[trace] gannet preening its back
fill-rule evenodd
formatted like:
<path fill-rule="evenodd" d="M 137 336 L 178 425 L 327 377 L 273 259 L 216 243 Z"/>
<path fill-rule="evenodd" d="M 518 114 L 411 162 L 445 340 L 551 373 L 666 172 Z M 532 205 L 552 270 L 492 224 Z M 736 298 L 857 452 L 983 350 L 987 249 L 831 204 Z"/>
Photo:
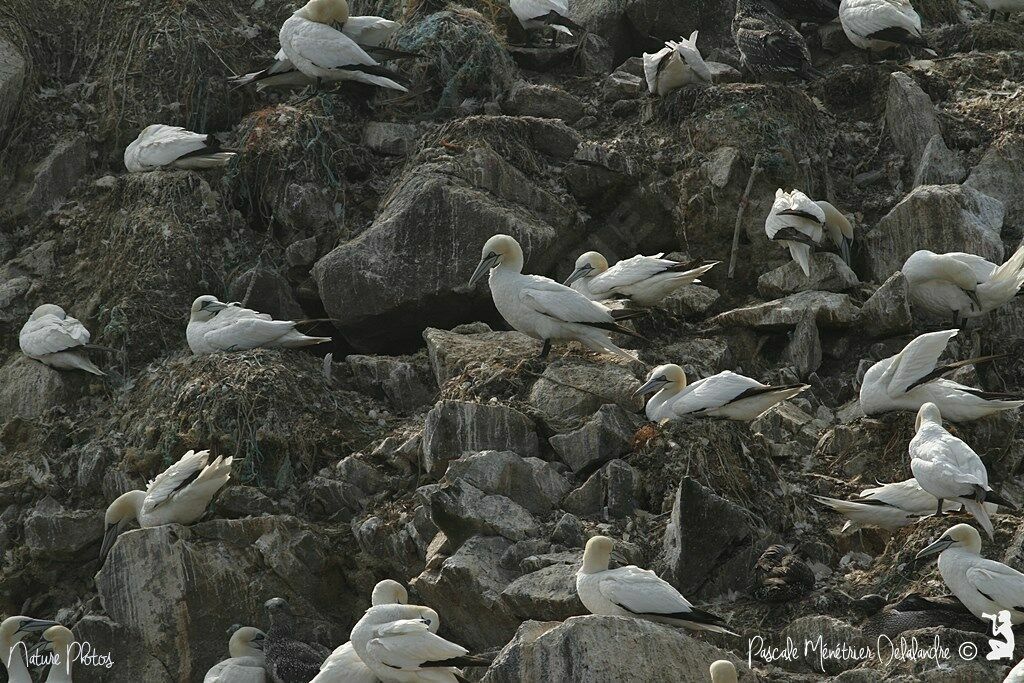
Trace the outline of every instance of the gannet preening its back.
<path fill-rule="evenodd" d="M 314 81 L 319 88 L 321 81 L 338 81 L 351 80 L 406 92 L 406 88 L 393 80 L 397 76 L 383 67 L 351 38 L 331 26 L 332 22 L 344 23 L 348 18 L 348 6 L 346 0 L 310 0 L 285 21 L 279 32 L 280 45 L 285 56 L 297 70 Z"/>
<path fill-rule="evenodd" d="M 294 627 L 295 617 L 289 604 L 283 598 L 277 597 L 266 601 L 265 606 L 271 622 L 264 641 L 264 650 L 266 658 L 266 669 L 272 681 L 286 683 L 309 682 L 316 676 L 325 657 L 318 649 L 297 639 Z"/>
<path fill-rule="evenodd" d="M 237 155 L 234 151 L 221 148 L 219 142 L 211 135 L 192 132 L 180 127 L 157 124 L 153 124 L 142 130 L 137 138 L 126 147 L 124 154 L 124 163 L 127 170 L 132 173 L 149 171 L 164 167 L 171 167 L 181 169 L 203 169 L 225 166 Z"/>
<path fill-rule="evenodd" d="M 962 504 L 979 523 L 990 539 L 993 538 L 993 526 L 985 506 L 986 500 L 1007 506 L 1007 501 L 993 491 L 988 482 L 987 470 L 980 458 L 965 442 L 949 433 L 942 425 L 942 417 L 939 408 L 933 403 L 925 403 L 919 410 L 916 422 L 916 434 L 909 446 L 912 471 L 921 488 L 937 498 L 934 514 L 942 516 L 944 500 L 953 500 Z"/>
<path fill-rule="evenodd" d="M 359 657 L 350 641 L 335 649 L 323 663 L 318 674 L 310 683 L 377 683 L 378 679 L 374 673 Z M 395 604 L 408 604 L 408 595 L 405 587 L 396 581 L 388 578 L 377 583 L 371 594 L 371 606 Z M 429 626 L 430 631 L 436 633 L 440 620 L 434 620 Z"/>
<path fill-rule="evenodd" d="M 712 683 L 738 683 L 738 675 L 734 664 L 728 660 L 717 660 L 710 665 L 709 672 Z"/>
<path fill-rule="evenodd" d="M 1024 622 L 1024 574 L 1002 563 L 980 557 L 982 542 L 977 530 L 966 524 L 957 524 L 948 530 L 934 542 L 917 554 L 918 560 L 937 554 L 939 571 L 945 584 L 967 609 L 979 619 L 988 622 L 982 615 L 986 613 L 994 615 L 1003 610 L 1009 610 L 1013 626 Z"/>
<path fill-rule="evenodd" d="M 224 459 L 220 455 L 209 465 L 209 450 L 197 451 L 190 450 L 148 484 L 147 491 L 135 490 L 121 495 L 108 506 L 105 516 L 105 529 L 100 557 L 102 563 L 117 537 L 131 520 L 135 519 L 142 528 L 151 527 L 167 524 L 191 524 L 201 517 L 215 494 L 230 479 L 232 456 Z"/>
<path fill-rule="evenodd" d="M 67 315 L 61 307 L 51 304 L 43 304 L 35 309 L 21 329 L 19 335 L 19 344 L 22 351 L 28 357 L 58 369 L 81 370 L 100 376 L 106 375 L 86 357 L 85 350 L 89 347 L 90 333 L 79 320 Z"/>
<path fill-rule="evenodd" d="M 806 42 L 799 32 L 758 0 L 738 0 L 732 24 L 733 37 L 745 66 L 758 78 L 794 75 L 806 80 L 819 77 L 820 73 L 813 66 Z"/>
<path fill-rule="evenodd" d="M 297 324 L 293 321 L 275 320 L 270 316 L 235 304 L 222 303 L 213 295 L 202 295 L 193 302 L 186 334 L 188 345 L 194 354 L 237 351 L 256 348 L 296 348 L 324 343 L 332 341 L 331 337 L 316 337 L 304 335 L 295 329 Z"/>
<path fill-rule="evenodd" d="M 852 267 L 852 247 L 854 240 L 854 229 L 850 219 L 830 203 L 826 201 L 816 201 L 817 206 L 823 211 L 825 218 L 824 229 L 830 240 L 838 250 L 841 257 L 846 264 Z"/>
<path fill-rule="evenodd" d="M 229 657 L 215 665 L 206 673 L 202 683 L 265 683 L 267 679 L 265 668 L 265 654 L 263 650 L 263 643 L 266 637 L 263 631 L 253 627 L 240 627 L 233 631 L 229 639 Z"/>
<path fill-rule="evenodd" d="M 653 54 L 643 53 L 644 72 L 650 94 L 661 96 L 689 84 L 711 84 L 712 75 L 696 45 L 698 31 L 694 31 L 688 39 L 681 37 L 678 42 L 666 41 L 662 49 Z"/>
<path fill-rule="evenodd" d="M 881 51 L 892 47 L 903 46 L 923 48 L 934 56 L 921 34 L 921 19 L 911 4 L 910 0 L 841 0 L 839 16 L 844 31 L 851 43 L 860 48 L 872 51 Z"/>
<path fill-rule="evenodd" d="M 587 541 L 582 564 L 576 575 L 576 589 L 581 602 L 592 614 L 631 617 L 697 630 L 703 630 L 736 635 L 720 617 L 695 607 L 670 584 L 651 571 L 630 565 L 613 569 L 609 568 L 613 540 L 607 537 L 595 536 Z"/>
<path fill-rule="evenodd" d="M 71 630 L 59 624 L 47 628 L 42 634 L 42 638 L 45 645 L 43 649 L 54 654 L 45 679 L 40 679 L 41 683 L 72 683 L 72 670 L 74 662 L 77 657 L 77 648 L 72 648 L 75 638 Z"/>
<path fill-rule="evenodd" d="M 558 32 L 573 37 L 571 30 L 584 30 L 569 18 L 568 0 L 511 0 L 510 8 L 524 30 L 531 32 L 538 31 L 550 27 L 552 31 L 551 45 L 556 45 Z"/>
<path fill-rule="evenodd" d="M 382 47 L 383 43 L 391 37 L 401 26 L 398 22 L 375 16 L 350 16 L 341 27 L 341 32 L 353 40 L 361 48 L 374 58 L 383 61 L 390 59 L 416 56 L 415 54 Z M 237 87 L 255 83 L 258 90 L 277 87 L 291 87 L 295 88 L 315 85 L 315 79 L 307 76 L 296 68 L 281 48 L 275 56 L 272 64 L 262 70 L 227 79 Z"/>
<path fill-rule="evenodd" d="M 33 683 L 32 679 L 27 668 L 24 656 L 26 649 L 20 642 L 28 635 L 41 632 L 53 626 L 59 625 L 57 621 L 35 619 L 27 616 L 10 616 L 0 624 L 0 659 L 6 669 L 8 683 Z"/>
<path fill-rule="evenodd" d="M 498 234 L 488 239 L 482 250 L 482 257 L 468 284 L 472 286 L 489 271 L 489 285 L 495 307 L 509 325 L 521 332 L 544 342 L 541 358 L 546 357 L 553 340 L 577 340 L 593 351 L 611 353 L 630 360 L 636 360 L 635 356 L 620 348 L 611 341 L 608 332 L 616 332 L 636 336 L 633 332 L 621 326 L 617 321 L 637 316 L 635 312 L 613 311 L 589 299 L 581 293 L 545 277 L 521 274 L 524 263 L 523 251 L 517 241 L 509 235 Z"/>
<path fill-rule="evenodd" d="M 860 500 L 844 500 L 814 495 L 814 499 L 847 518 L 840 532 L 855 531 L 864 528 L 877 528 L 892 530 L 912 524 L 927 516 L 934 514 L 938 505 L 938 499 L 924 490 L 914 477 L 900 482 L 882 484 L 877 487 L 866 489 L 859 494 Z M 961 504 L 947 499 L 942 504 L 944 513 L 961 509 Z M 996 505 L 988 505 L 989 509 L 994 512 Z"/>
<path fill-rule="evenodd" d="M 810 277 L 810 258 L 812 251 L 821 243 L 826 219 L 825 210 L 798 189 L 788 193 L 780 188 L 776 192 L 774 203 L 765 221 L 765 232 L 769 239 L 789 248 L 792 257 L 800 266 L 806 276 Z"/>
<path fill-rule="evenodd" d="M 864 377 L 859 396 L 860 405 L 865 414 L 870 416 L 892 411 L 918 411 L 923 404 L 930 402 L 936 404 L 944 417 L 957 422 L 974 420 L 1004 410 L 1014 409 L 1024 405 L 1024 395 L 988 392 L 943 379 L 942 375 L 962 367 L 993 359 L 994 356 L 969 359 L 939 366 L 938 362 L 950 339 L 960 332 L 954 329 L 923 334 L 911 341 L 900 353 L 877 362 L 869 368 Z"/>
<path fill-rule="evenodd" d="M 439 616 L 432 608 L 414 605 L 389 604 L 370 607 L 351 631 L 351 642 L 358 656 L 383 683 L 456 683 L 462 680 L 460 668 L 467 666 L 488 666 L 490 661 L 469 655 L 466 649 L 434 634 Z"/>
<path fill-rule="evenodd" d="M 999 266 L 977 255 L 958 252 L 939 254 L 926 250 L 919 250 L 910 256 L 901 269 L 908 282 L 910 298 L 914 308 L 929 315 L 946 320 L 952 315 L 958 323 L 966 319 L 983 315 L 1012 300 L 1024 285 L 1024 243 L 1012 256 Z"/>
<path fill-rule="evenodd" d="M 574 270 L 563 283 L 592 300 L 603 300 L 622 297 L 644 306 L 654 305 L 676 290 L 686 285 L 700 282 L 699 277 L 719 263 L 712 262 L 691 269 L 682 263 L 663 258 L 662 252 L 651 257 L 639 255 L 620 261 L 610 268 L 604 256 L 595 251 L 583 253 L 576 261 Z"/>
<path fill-rule="evenodd" d="M 657 422 L 689 415 L 707 416 L 746 421 L 754 420 L 776 404 L 789 399 L 808 389 L 810 385 L 800 384 L 777 386 L 769 386 L 745 376 L 727 370 L 688 385 L 685 373 L 677 364 L 667 364 L 656 367 L 649 375 L 646 383 L 635 392 L 635 396 L 656 392 L 647 402 L 645 411 L 648 419 Z"/>

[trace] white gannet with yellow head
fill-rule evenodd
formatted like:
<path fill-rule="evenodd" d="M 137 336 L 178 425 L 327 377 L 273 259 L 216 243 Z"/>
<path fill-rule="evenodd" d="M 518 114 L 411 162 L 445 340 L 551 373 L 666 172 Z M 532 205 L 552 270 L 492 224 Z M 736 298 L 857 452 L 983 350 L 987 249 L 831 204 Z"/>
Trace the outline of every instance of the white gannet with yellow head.
<path fill-rule="evenodd" d="M 349 9 L 346 0 L 310 0 L 284 22 L 279 33 L 280 45 L 285 57 L 297 70 L 316 83 L 318 89 L 322 81 L 338 81 L 351 80 L 390 89 L 406 92 L 407 88 L 393 80 L 397 76 L 383 67 L 351 38 L 331 25 L 335 23 L 343 26 L 349 18 Z"/>
<path fill-rule="evenodd" d="M 268 679 L 265 668 L 266 657 L 262 647 L 266 636 L 264 632 L 254 627 L 236 627 L 231 633 L 228 646 L 229 657 L 213 666 L 205 675 L 202 683 L 265 683 Z"/>
<path fill-rule="evenodd" d="M 908 257 L 901 270 L 907 280 L 911 304 L 917 311 L 942 320 L 954 319 L 958 325 L 967 319 L 983 315 L 1014 299 L 1024 285 L 1024 243 L 1012 256 L 999 266 L 978 255 L 959 252 L 940 254 L 927 250 L 919 250 Z"/>
<path fill-rule="evenodd" d="M 666 41 L 663 48 L 655 53 L 643 53 L 643 63 L 646 81 L 650 93 L 661 96 L 689 84 L 711 84 L 712 74 L 704 61 L 696 44 L 698 31 L 694 31 L 688 39 L 681 37 L 678 42 Z"/>
<path fill-rule="evenodd" d="M 72 667 L 79 649 L 74 647 L 75 637 L 71 630 L 61 625 L 54 625 L 42 632 L 43 650 L 52 653 L 53 659 L 44 683 L 72 683 Z"/>
<path fill-rule="evenodd" d="M 336 648 L 321 666 L 320 673 L 309 683 L 377 683 L 378 679 L 376 675 L 359 657 L 350 641 Z M 377 583 L 371 594 L 371 606 L 398 604 L 403 605 L 408 604 L 408 594 L 406 588 L 398 582 L 390 579 L 386 579 Z M 427 628 L 435 634 L 439 626 L 439 619 L 432 621 Z"/>
<path fill-rule="evenodd" d="M 35 309 L 21 329 L 19 335 L 19 345 L 25 355 L 56 369 L 81 370 L 100 376 L 106 375 L 86 357 L 85 350 L 89 347 L 90 333 L 80 321 L 66 314 L 62 307 L 52 304 L 43 304 Z"/>
<path fill-rule="evenodd" d="M 219 456 L 209 465 L 209 450 L 197 451 L 190 450 L 148 484 L 147 491 L 135 490 L 122 494 L 109 505 L 105 514 L 105 530 L 100 556 L 103 561 L 119 535 L 134 518 L 142 528 L 171 524 L 191 524 L 202 516 L 217 491 L 226 484 L 230 477 L 233 458 Z"/>
<path fill-rule="evenodd" d="M 51 627 L 59 625 L 57 621 L 35 619 L 27 616 L 10 616 L 0 624 L 0 659 L 6 669 L 9 683 L 33 683 L 26 665 L 25 654 L 29 648 L 22 642 L 26 636 L 42 632 Z"/>
<path fill-rule="evenodd" d="M 297 323 L 293 321 L 275 320 L 269 315 L 245 308 L 236 303 L 222 303 L 213 295 L 204 295 L 195 299 L 191 308 L 190 318 L 186 331 L 188 345 L 194 354 L 202 354 L 238 351 L 256 348 L 296 348 L 330 342 L 332 338 L 308 336 L 296 330 Z"/>
<path fill-rule="evenodd" d="M 596 535 L 586 543 L 582 564 L 576 575 L 577 593 L 582 603 L 592 614 L 629 617 L 697 630 L 735 634 L 720 617 L 695 607 L 670 584 L 651 571 L 630 565 L 613 569 L 609 569 L 613 542 L 611 538 Z"/>
<path fill-rule="evenodd" d="M 541 358 L 546 357 L 553 340 L 578 341 L 593 351 L 611 353 L 629 360 L 637 360 L 634 355 L 616 346 L 607 333 L 614 332 L 638 336 L 617 322 L 635 316 L 635 312 L 613 311 L 570 288 L 545 277 L 523 274 L 524 256 L 519 243 L 511 236 L 499 234 L 488 239 L 482 250 L 482 257 L 469 282 L 471 287 L 489 272 L 489 286 L 495 307 L 509 325 L 521 332 L 544 342 Z"/>
<path fill-rule="evenodd" d="M 606 258 L 597 251 L 583 253 L 576 261 L 574 270 L 563 284 L 597 301 L 623 297 L 639 305 L 652 306 L 683 286 L 700 282 L 698 278 L 715 266 L 718 261 L 691 268 L 681 263 L 664 258 L 662 253 L 651 256 L 638 255 L 621 261 L 610 267 Z"/>
<path fill-rule="evenodd" d="M 1003 610 L 1009 610 L 1013 626 L 1024 622 L 1024 574 L 1002 563 L 981 557 L 982 541 L 978 530 L 967 524 L 957 524 L 949 529 L 935 541 L 917 554 L 916 559 L 938 555 L 938 567 L 944 583 L 973 615 L 985 622 L 984 614 L 997 614 Z"/>
<path fill-rule="evenodd" d="M 664 364 L 653 369 L 648 376 L 647 382 L 633 394 L 639 396 L 654 392 L 646 405 L 646 414 L 649 420 L 658 422 L 688 415 L 708 416 L 747 421 L 755 419 L 776 404 L 793 397 L 810 387 L 804 384 L 769 386 L 745 376 L 727 370 L 688 385 L 683 369 L 676 364 Z"/>

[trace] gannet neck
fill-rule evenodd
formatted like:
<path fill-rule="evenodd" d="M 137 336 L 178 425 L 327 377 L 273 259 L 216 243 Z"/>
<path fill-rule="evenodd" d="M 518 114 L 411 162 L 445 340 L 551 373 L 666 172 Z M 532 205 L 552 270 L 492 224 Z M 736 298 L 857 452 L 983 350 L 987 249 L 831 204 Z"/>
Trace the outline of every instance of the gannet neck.
<path fill-rule="evenodd" d="M 25 648 L 20 644 L 25 633 L 17 634 L 18 622 L 25 617 L 11 617 L 4 621 L 0 630 L 0 660 L 6 668 L 9 679 L 13 683 L 20 683 L 31 680 L 24 658 Z"/>
<path fill-rule="evenodd" d="M 727 660 L 717 660 L 711 664 L 709 669 L 712 683 L 737 683 L 738 679 L 737 672 L 732 662 Z"/>
<path fill-rule="evenodd" d="M 254 643 L 261 642 L 266 635 L 260 630 L 253 627 L 241 627 L 234 631 L 229 640 L 229 655 L 233 658 L 250 657 L 262 659 L 264 656 L 263 650 Z"/>
<path fill-rule="evenodd" d="M 52 304 L 44 304 L 37 307 L 32 313 L 29 318 L 29 320 L 36 320 L 46 315 L 53 315 L 60 319 L 66 319 L 66 312 L 59 306 Z"/>
<path fill-rule="evenodd" d="M 583 563 L 579 573 L 590 574 L 607 571 L 609 567 L 613 542 L 610 538 L 602 536 L 597 536 L 592 538 L 587 542 L 584 554 Z"/>
<path fill-rule="evenodd" d="M 74 634 L 64 626 L 58 625 L 49 628 L 43 634 L 44 639 L 51 643 L 52 651 L 56 656 L 46 680 L 51 681 L 66 681 L 70 683 L 72 679 L 71 674 L 73 661 L 70 656 L 71 647 L 74 642 Z"/>
<path fill-rule="evenodd" d="M 521 274 L 524 266 L 524 255 L 522 249 L 518 243 L 513 242 L 508 245 L 508 250 L 502 256 L 496 267 L 493 270 L 497 272 L 508 273 Z"/>
<path fill-rule="evenodd" d="M 375 606 L 391 604 L 407 604 L 408 600 L 408 593 L 404 586 L 398 582 L 390 579 L 386 579 L 377 583 L 372 592 L 371 597 L 371 605 Z"/>
<path fill-rule="evenodd" d="M 941 427 L 942 421 L 941 412 L 936 404 L 929 402 L 922 405 L 918 412 L 915 425 L 915 430 L 919 433 L 924 425 L 932 424 L 937 425 Z"/>
<path fill-rule="evenodd" d="M 973 555 L 980 556 L 982 547 L 982 543 L 980 534 L 973 526 L 966 524 L 957 524 L 946 532 L 949 537 L 956 541 L 956 546 L 950 550 L 958 549 Z"/>
<path fill-rule="evenodd" d="M 105 521 L 107 525 L 114 524 L 135 518 L 138 522 L 146 495 L 146 491 L 134 490 L 123 494 L 113 501 L 108 507 L 105 517 Z"/>
<path fill-rule="evenodd" d="M 336 23 L 343 24 L 349 18 L 349 10 L 347 0 L 310 0 L 303 7 L 296 11 L 293 15 L 312 21 L 325 24 Z"/>

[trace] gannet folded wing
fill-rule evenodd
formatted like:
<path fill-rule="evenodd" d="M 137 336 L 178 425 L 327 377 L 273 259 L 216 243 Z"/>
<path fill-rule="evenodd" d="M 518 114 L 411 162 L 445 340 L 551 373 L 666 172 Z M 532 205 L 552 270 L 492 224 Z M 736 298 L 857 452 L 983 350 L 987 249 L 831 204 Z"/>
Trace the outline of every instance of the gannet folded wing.
<path fill-rule="evenodd" d="M 971 586 L 990 600 L 1003 608 L 1018 611 L 1024 611 L 1024 574 L 1002 563 L 978 557 L 974 562 L 974 566 L 966 570 L 966 578 Z"/>
<path fill-rule="evenodd" d="M 256 317 L 246 317 L 236 319 L 227 324 L 208 331 L 204 336 L 207 343 L 217 348 L 227 350 L 241 350 L 255 348 L 272 344 L 291 331 L 296 327 L 296 323 L 292 321 L 274 320 Z"/>
<path fill-rule="evenodd" d="M 649 570 L 644 570 L 634 566 L 628 566 L 608 571 L 597 584 L 601 593 L 611 602 L 634 614 L 646 614 L 668 616 L 691 612 L 694 606 L 672 586 Z"/>
<path fill-rule="evenodd" d="M 141 512 L 145 514 L 153 512 L 156 507 L 166 502 L 172 497 L 187 487 L 199 474 L 206 465 L 209 457 L 209 451 L 199 451 L 189 450 L 177 462 L 173 464 L 149 483 Z"/>
<path fill-rule="evenodd" d="M 649 92 L 656 95 L 658 88 L 658 75 L 665 66 L 664 60 L 671 56 L 673 52 L 673 48 L 667 45 L 655 53 L 643 53 L 642 57 L 645 77 Z"/>
<path fill-rule="evenodd" d="M 842 0 L 839 14 L 842 26 L 849 39 L 857 46 L 866 49 L 874 49 L 901 44 L 928 47 L 921 35 L 921 19 L 908 0 Z"/>
<path fill-rule="evenodd" d="M 341 27 L 341 32 L 349 37 L 362 47 L 377 47 L 394 35 L 401 26 L 398 22 L 390 20 L 377 16 L 350 16 Z"/>
<path fill-rule="evenodd" d="M 672 402 L 671 409 L 679 415 L 723 406 L 753 391 L 761 391 L 776 388 L 770 387 L 748 377 L 729 371 L 724 371 L 710 377 L 699 380 L 688 386 L 681 391 L 678 398 Z"/>
<path fill-rule="evenodd" d="M 524 28 L 535 28 L 541 25 L 549 25 L 553 30 L 573 36 L 567 25 L 574 25 L 568 18 L 569 13 L 567 0 L 511 0 L 510 8 Z"/>
<path fill-rule="evenodd" d="M 527 275 L 523 277 L 526 283 L 520 290 L 518 294 L 522 303 L 536 312 L 563 322 L 580 323 L 614 330 L 617 326 L 610 310 L 570 288 L 543 277 Z"/>
<path fill-rule="evenodd" d="M 180 127 L 160 124 L 154 124 L 145 128 L 134 141 L 127 146 L 124 153 L 124 165 L 131 172 L 141 172 L 167 166 L 175 166 L 181 168 L 204 168 L 224 165 L 236 154 L 229 150 L 222 150 L 214 136 L 192 132 Z"/>
<path fill-rule="evenodd" d="M 367 643 L 367 651 L 374 657 L 391 667 L 413 669 L 418 668 L 426 664 L 434 664 L 468 654 L 468 650 L 431 632 L 424 621 L 417 619 L 404 619 L 381 625 L 375 631 L 375 637 Z"/>
<path fill-rule="evenodd" d="M 923 489 L 914 477 L 903 481 L 884 484 L 861 491 L 858 495 L 863 499 L 878 501 L 909 511 L 924 511 L 929 512 L 934 510 L 936 505 L 936 498 Z"/>
<path fill-rule="evenodd" d="M 889 396 L 895 397 L 905 393 L 914 386 L 925 381 L 937 368 L 939 359 L 951 339 L 958 334 L 959 330 L 954 329 L 922 334 L 910 342 L 893 358 L 891 363 L 883 374 L 881 379 Z"/>
<path fill-rule="evenodd" d="M 396 75 L 384 68 L 348 36 L 325 24 L 293 16 L 285 22 L 280 33 L 281 47 L 298 69 L 305 71 L 303 62 L 312 67 L 316 77 L 343 80 L 354 80 L 407 92 L 406 88 L 391 79 Z"/>
<path fill-rule="evenodd" d="M 69 316 L 62 319 L 52 314 L 46 314 L 26 324 L 19 335 L 19 343 L 22 350 L 27 356 L 41 356 L 83 346 L 89 343 L 90 333 L 79 320 Z"/>

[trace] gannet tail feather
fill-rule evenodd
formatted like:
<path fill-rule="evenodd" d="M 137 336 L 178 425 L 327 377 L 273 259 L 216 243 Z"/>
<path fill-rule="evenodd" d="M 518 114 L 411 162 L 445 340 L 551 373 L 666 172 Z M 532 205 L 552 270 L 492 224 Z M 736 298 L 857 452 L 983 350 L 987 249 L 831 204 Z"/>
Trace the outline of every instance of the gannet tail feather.
<path fill-rule="evenodd" d="M 1009 301 L 1019 293 L 1024 283 L 1024 243 L 1012 256 L 995 270 L 989 280 L 977 286 L 977 294 L 983 309 L 989 311 Z"/>
<path fill-rule="evenodd" d="M 985 531 L 990 540 L 994 538 L 994 528 L 988 513 L 983 504 L 975 500 L 962 497 L 961 501 L 967 510 L 979 523 Z"/>

